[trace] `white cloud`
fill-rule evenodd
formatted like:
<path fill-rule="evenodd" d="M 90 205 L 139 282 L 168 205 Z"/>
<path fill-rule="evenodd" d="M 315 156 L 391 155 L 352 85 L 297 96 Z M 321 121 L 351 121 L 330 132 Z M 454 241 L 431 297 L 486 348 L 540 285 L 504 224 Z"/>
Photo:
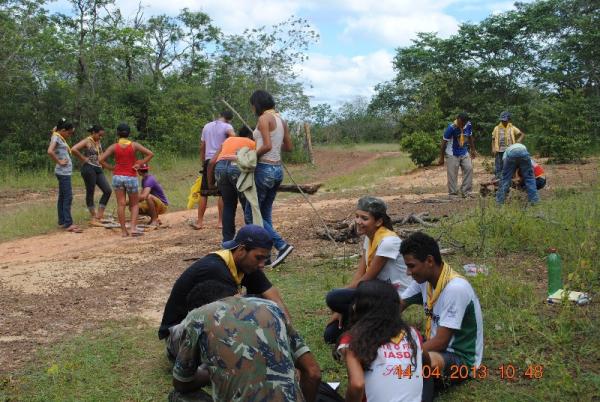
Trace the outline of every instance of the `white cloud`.
<path fill-rule="evenodd" d="M 240 33 L 247 28 L 276 24 L 297 13 L 303 3 L 299 1 L 255 0 L 251 1 L 245 0 L 180 0 L 176 1 L 154 0 L 140 0 L 147 11 L 147 15 L 165 14 L 175 16 L 185 7 L 193 11 L 201 11 L 207 13 L 216 25 L 220 27 L 225 33 Z M 124 15 L 133 15 L 137 9 L 139 0 L 116 0 L 116 4 L 122 11 Z"/>
<path fill-rule="evenodd" d="M 411 44 L 411 39 L 415 39 L 418 32 L 436 32 L 443 37 L 447 37 L 456 32 L 458 28 L 459 22 L 445 11 L 446 7 L 450 6 L 460 0 L 381 0 L 376 3 L 360 0 L 347 0 L 339 3 L 346 12 L 343 20 L 345 25 L 343 36 L 347 38 L 366 38 L 379 41 L 388 46 L 405 46 Z"/>
<path fill-rule="evenodd" d="M 416 13 L 412 12 L 404 15 L 377 15 L 379 16 L 368 15 L 357 18 L 349 18 L 346 23 L 346 27 L 343 33 L 344 35 L 361 36 L 365 36 L 381 40 L 391 46 L 406 46 L 412 44 L 411 40 L 416 38 L 418 32 L 436 32 L 443 37 L 448 37 L 456 32 L 458 28 L 458 21 L 453 17 L 440 13 L 423 14 L 420 10 Z"/>
<path fill-rule="evenodd" d="M 379 50 L 369 54 L 351 57 L 316 54 L 309 55 L 309 59 L 299 70 L 300 79 L 306 83 L 306 93 L 312 97 L 311 104 L 324 103 L 329 103 L 335 106 L 346 101 L 350 101 L 357 96 L 371 97 L 374 92 L 373 87 L 380 82 L 391 79 L 394 75 L 392 64 L 393 55 L 386 50 Z"/>

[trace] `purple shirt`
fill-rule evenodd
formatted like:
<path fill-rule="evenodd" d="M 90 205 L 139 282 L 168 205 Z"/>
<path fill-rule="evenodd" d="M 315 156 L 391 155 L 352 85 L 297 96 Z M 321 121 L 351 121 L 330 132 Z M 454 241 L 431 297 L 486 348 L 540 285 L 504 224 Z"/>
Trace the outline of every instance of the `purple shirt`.
<path fill-rule="evenodd" d="M 169 205 L 168 200 L 164 193 L 163 189 L 154 176 L 149 174 L 142 178 L 142 188 L 150 187 L 150 194 L 160 199 L 165 205 Z"/>
<path fill-rule="evenodd" d="M 202 131 L 201 140 L 205 142 L 205 160 L 208 160 L 212 158 L 225 140 L 229 131 L 233 131 L 233 126 L 220 120 L 216 120 L 205 125 Z"/>

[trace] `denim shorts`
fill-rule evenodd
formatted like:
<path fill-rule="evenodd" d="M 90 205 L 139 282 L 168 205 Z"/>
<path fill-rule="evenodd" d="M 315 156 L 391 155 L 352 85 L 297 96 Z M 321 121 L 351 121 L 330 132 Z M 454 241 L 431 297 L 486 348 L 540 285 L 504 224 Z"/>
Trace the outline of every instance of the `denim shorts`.
<path fill-rule="evenodd" d="M 131 176 L 116 175 L 112 177 L 112 186 L 114 190 L 125 190 L 129 194 L 138 192 L 138 178 Z"/>

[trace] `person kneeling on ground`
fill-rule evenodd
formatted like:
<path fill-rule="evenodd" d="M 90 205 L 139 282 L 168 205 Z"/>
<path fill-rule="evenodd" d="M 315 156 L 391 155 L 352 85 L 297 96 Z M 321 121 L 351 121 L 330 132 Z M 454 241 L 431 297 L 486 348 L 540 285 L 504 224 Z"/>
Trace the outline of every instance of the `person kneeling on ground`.
<path fill-rule="evenodd" d="M 387 213 L 387 207 L 383 200 L 368 195 L 359 199 L 357 206 L 355 218 L 356 229 L 359 234 L 364 235 L 364 241 L 358 267 L 351 282 L 347 287 L 330 291 L 325 298 L 328 306 L 334 313 L 325 330 L 324 337 L 326 343 L 335 344 L 342 333 L 347 320 L 347 314 L 354 300 L 357 285 L 364 280 L 379 279 L 391 283 L 398 293 L 404 291 L 411 282 L 411 278 L 407 276 L 405 263 L 400 252 L 401 240 L 393 230 L 391 220 Z"/>
<path fill-rule="evenodd" d="M 144 164 L 138 168 L 138 173 L 142 178 L 141 184 L 142 188 L 142 191 L 139 197 L 139 213 L 142 215 L 147 215 L 151 217 L 150 225 L 157 226 L 160 224 L 159 215 L 166 213 L 169 203 L 162 187 L 156 179 L 154 175 L 148 173 L 150 167 L 146 164 Z"/>
<path fill-rule="evenodd" d="M 181 322 L 191 309 L 186 300 L 188 294 L 194 286 L 208 280 L 215 280 L 238 288 L 245 287 L 248 294 L 259 296 L 277 303 L 289 319 L 289 314 L 282 300 L 279 292 L 267 278 L 263 271 L 266 259 L 269 254 L 273 244 L 270 234 L 264 228 L 254 225 L 246 225 L 240 229 L 234 239 L 223 244 L 224 249 L 216 252 L 211 253 L 195 262 L 181 274 L 174 284 L 164 310 L 163 316 L 158 333 L 159 340 L 165 339 L 168 358 L 173 362 L 179 347 L 182 328 Z"/>
<path fill-rule="evenodd" d="M 468 281 L 451 269 L 449 265 L 442 260 L 437 242 L 425 233 L 416 232 L 403 241 L 400 249 L 408 269 L 408 273 L 415 280 L 401 295 L 401 312 L 410 304 L 422 304 L 426 317 L 426 339 L 423 345 L 423 351 L 429 353 L 431 376 L 454 382 L 460 382 L 465 379 L 455 374 L 464 366 L 470 375 L 481 365 L 483 353 L 483 327 L 481 307 L 476 294 Z"/>
<path fill-rule="evenodd" d="M 535 180 L 536 190 L 540 190 L 544 188 L 547 182 L 544 170 L 541 165 L 539 165 L 536 161 L 531 158 L 531 163 Z M 526 190 L 525 181 L 521 173 L 520 169 L 517 169 L 517 175 L 519 179 L 519 187 Z"/>
<path fill-rule="evenodd" d="M 212 383 L 212 396 L 217 401 L 315 401 L 321 375 L 319 366 L 310 350 L 289 323 L 281 309 L 273 302 L 259 298 L 235 296 L 236 287 L 226 283 L 212 280 L 197 284 L 188 295 L 187 299 L 190 307 L 194 308 L 182 322 L 183 332 L 182 339 L 173 370 L 173 385 L 176 391 L 183 394 L 196 391 L 203 386 Z M 301 372 L 297 381 L 295 367 Z"/>
<path fill-rule="evenodd" d="M 372 402 L 405 401 L 418 402 L 431 399 L 423 396 L 423 361 L 428 362 L 427 354 L 423 353 L 422 340 L 418 331 L 404 323 L 400 314 L 400 299 L 396 290 L 391 284 L 377 280 L 362 281 L 357 287 L 350 317 L 350 330 L 342 335 L 338 349 L 339 354 L 345 362 L 348 373 L 348 386 L 346 396 L 346 402 L 359 402 L 365 400 Z M 395 368 L 393 372 L 389 372 L 391 367 Z"/>

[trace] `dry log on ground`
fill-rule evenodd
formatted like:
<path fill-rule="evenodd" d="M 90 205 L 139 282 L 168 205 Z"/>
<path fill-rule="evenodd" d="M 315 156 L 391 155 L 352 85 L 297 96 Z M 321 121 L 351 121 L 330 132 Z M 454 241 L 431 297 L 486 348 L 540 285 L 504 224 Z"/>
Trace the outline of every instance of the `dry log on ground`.
<path fill-rule="evenodd" d="M 356 230 L 354 219 L 349 218 L 339 221 L 328 221 L 329 232 L 336 242 L 340 242 L 357 243 L 359 240 L 359 236 Z M 411 225 L 417 224 L 423 226 L 429 227 L 436 226 L 431 222 L 436 222 L 440 219 L 436 217 L 430 217 L 428 211 L 416 214 L 412 213 L 406 216 L 400 217 L 391 217 L 392 224 L 396 226 Z M 402 238 L 406 238 L 411 234 L 420 230 L 417 229 L 409 229 L 399 228 L 394 230 Z M 329 239 L 324 228 L 319 228 L 315 231 L 318 237 L 324 239 Z"/>
<path fill-rule="evenodd" d="M 299 186 L 305 194 L 315 194 L 322 185 L 322 183 L 316 183 L 314 184 L 299 185 Z M 283 184 L 279 186 L 277 192 L 283 192 L 300 193 L 300 191 L 296 185 L 290 184 Z M 218 191 L 217 187 L 212 189 L 208 189 L 206 192 L 208 196 L 218 196 Z"/>

